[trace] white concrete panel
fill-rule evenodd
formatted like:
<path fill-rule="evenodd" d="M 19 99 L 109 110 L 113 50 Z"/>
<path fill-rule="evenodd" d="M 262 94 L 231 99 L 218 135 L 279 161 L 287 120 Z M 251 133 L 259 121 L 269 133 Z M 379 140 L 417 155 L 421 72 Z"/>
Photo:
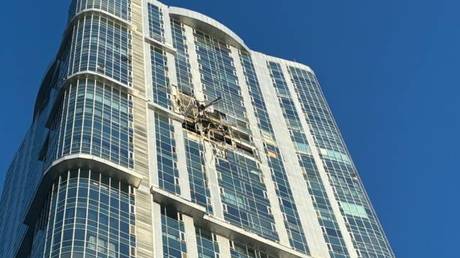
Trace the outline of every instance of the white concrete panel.
<path fill-rule="evenodd" d="M 230 243 L 228 239 L 222 236 L 218 235 L 217 236 L 217 242 L 219 246 L 219 250 L 220 252 L 219 257 L 224 258 L 231 258 L 231 252 Z"/>
<path fill-rule="evenodd" d="M 199 64 L 198 60 L 198 56 L 196 52 L 195 38 L 193 28 L 189 27 L 191 26 L 184 25 L 185 36 L 186 38 L 187 51 L 189 56 L 189 60 L 192 83 L 194 88 L 194 93 L 197 100 L 201 101 L 205 100 L 203 88 L 201 81 Z"/>
<path fill-rule="evenodd" d="M 158 168 L 157 159 L 156 139 L 155 124 L 155 112 L 152 110 L 148 110 L 148 127 L 147 125 L 148 133 L 148 139 L 149 163 L 149 168 L 150 172 L 149 174 L 150 180 L 150 184 L 152 185 L 159 186 Z"/>
<path fill-rule="evenodd" d="M 189 179 L 189 175 L 187 169 L 187 159 L 185 145 L 184 136 L 184 132 L 181 123 L 177 121 L 173 121 L 174 131 L 174 137 L 176 144 L 177 165 L 179 174 L 179 183 L 181 191 L 181 196 L 187 200 L 191 200 L 190 184 Z"/>
<path fill-rule="evenodd" d="M 196 234 L 195 229 L 194 222 L 193 218 L 185 215 L 182 215 L 184 226 L 185 239 L 186 243 L 187 253 L 187 258 L 198 258 L 198 252 Z"/>
<path fill-rule="evenodd" d="M 217 172 L 216 170 L 215 163 L 214 147 L 208 142 L 204 142 L 204 150 L 205 170 L 208 181 L 208 186 L 210 193 L 210 198 L 214 213 L 214 217 L 215 216 L 219 218 L 224 219 L 224 215 L 222 202 L 220 193 L 220 189 Z"/>
<path fill-rule="evenodd" d="M 163 250 L 162 231 L 161 212 L 161 208 L 160 204 L 156 203 L 153 203 L 152 222 L 153 230 L 152 235 L 153 233 L 154 244 L 153 249 L 154 247 L 154 252 L 155 256 L 153 257 L 163 257 Z"/>

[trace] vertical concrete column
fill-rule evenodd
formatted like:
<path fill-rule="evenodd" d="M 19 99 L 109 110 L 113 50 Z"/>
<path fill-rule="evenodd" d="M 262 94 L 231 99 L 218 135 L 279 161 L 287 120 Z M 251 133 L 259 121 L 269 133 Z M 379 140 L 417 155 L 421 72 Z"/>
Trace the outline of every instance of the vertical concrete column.
<path fill-rule="evenodd" d="M 185 146 L 184 133 L 181 123 L 177 121 L 173 121 L 174 131 L 174 138 L 176 143 L 176 147 L 177 163 L 179 175 L 179 181 L 181 192 L 181 197 L 191 202 L 191 197 L 189 177 L 187 169 L 187 159 Z"/>
<path fill-rule="evenodd" d="M 186 40 L 187 50 L 189 57 L 190 70 L 192 75 L 192 82 L 194 89 L 195 96 L 200 102 L 205 100 L 203 88 L 201 81 L 200 75 L 200 71 L 198 57 L 196 50 L 194 31 L 190 26 L 184 25 L 185 34 Z"/>
<path fill-rule="evenodd" d="M 277 142 L 283 143 L 279 147 L 287 174 L 288 181 L 290 185 L 297 208 L 308 246 L 312 257 L 330 257 L 329 254 L 327 244 L 324 239 L 323 234 L 305 181 L 301 172 L 302 170 L 298 160 L 295 146 L 291 139 L 289 131 L 272 81 L 270 75 L 267 65 L 267 57 L 254 51 L 252 55 L 255 70 L 260 82 L 264 100 L 269 111 L 269 115 Z"/>
<path fill-rule="evenodd" d="M 230 243 L 228 239 L 222 236 L 218 235 L 216 235 L 216 239 L 219 247 L 219 253 L 220 251 L 219 257 L 224 258 L 231 258 L 231 252 Z"/>
<path fill-rule="evenodd" d="M 149 141 L 148 136 L 148 111 L 146 99 L 145 74 L 144 32 L 143 17 L 143 0 L 131 0 L 131 9 L 132 25 L 131 29 L 132 59 L 132 75 L 134 128 L 134 169 L 136 173 L 142 175 L 143 179 L 139 188 L 136 192 L 136 225 L 137 247 L 137 257 L 153 257 L 153 241 L 152 214 L 153 203 L 150 191 L 150 181 L 149 164 L 148 147 L 145 143 Z"/>
<path fill-rule="evenodd" d="M 158 171 L 157 154 L 156 143 L 155 120 L 155 114 L 153 110 L 148 110 L 148 115 L 149 117 L 147 126 L 148 130 L 148 143 L 147 141 L 149 156 L 149 161 L 148 159 L 150 173 L 149 171 L 149 174 L 150 184 L 154 186 L 159 187 L 159 179 L 157 171 Z"/>
<path fill-rule="evenodd" d="M 161 205 L 157 203 L 154 203 L 152 199 L 153 204 L 152 219 L 152 225 L 153 225 L 151 234 L 155 235 L 153 240 L 153 245 L 154 251 L 152 256 L 150 257 L 162 257 L 164 256 L 162 236 L 162 231 L 161 210 Z"/>
<path fill-rule="evenodd" d="M 222 202 L 221 198 L 220 191 L 219 181 L 215 165 L 216 160 L 215 159 L 214 148 L 211 143 L 207 142 L 203 143 L 204 150 L 205 170 L 208 181 L 208 187 L 210 192 L 210 196 L 211 202 L 215 216 L 221 219 L 224 219 L 224 215 Z"/>
<path fill-rule="evenodd" d="M 299 100 L 299 97 L 296 91 L 290 74 L 287 67 L 290 63 L 283 61 L 282 70 L 283 74 L 286 79 L 289 91 L 292 97 L 296 110 L 298 114 L 301 119 L 301 123 L 305 134 L 307 138 L 314 161 L 318 169 L 322 183 L 324 187 L 332 208 L 350 256 L 350 257 L 354 258 L 358 257 L 358 256 L 354 247 L 352 241 L 350 234 L 347 229 L 344 219 L 340 211 L 339 203 L 334 194 L 333 188 L 326 171 L 319 153 L 320 153 L 319 148 L 317 145 L 311 132 L 310 126 L 307 121 L 307 114 L 303 112 L 302 106 Z M 303 67 L 298 67 L 305 70 L 310 70 Z"/>
<path fill-rule="evenodd" d="M 193 218 L 185 215 L 182 215 L 186 240 L 187 250 L 187 258 L 198 258 L 198 252 L 196 234 Z"/>
<path fill-rule="evenodd" d="M 164 36 L 165 42 L 164 42 L 168 47 L 172 48 L 173 44 L 172 34 L 171 21 L 169 13 L 169 8 L 167 5 L 160 3 L 159 5 L 162 11 L 163 15 L 163 22 Z"/>
<path fill-rule="evenodd" d="M 274 184 L 262 140 L 261 134 L 255 114 L 250 95 L 249 90 L 244 73 L 243 67 L 241 63 L 238 49 L 231 47 L 231 53 L 240 87 L 247 116 L 255 145 L 259 154 L 262 174 L 268 197 L 270 203 L 271 211 L 274 217 L 275 225 L 280 239 L 280 243 L 286 246 L 290 246 L 289 239 L 279 201 Z"/>

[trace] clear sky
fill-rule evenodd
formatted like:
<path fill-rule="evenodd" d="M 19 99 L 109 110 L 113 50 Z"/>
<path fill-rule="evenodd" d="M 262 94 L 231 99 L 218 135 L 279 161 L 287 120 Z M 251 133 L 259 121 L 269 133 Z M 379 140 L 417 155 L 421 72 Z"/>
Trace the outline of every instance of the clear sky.
<path fill-rule="evenodd" d="M 455 147 L 460 146 L 460 85 L 459 81 L 460 55 L 460 1 L 452 0 L 321 1 L 305 0 L 278 1 L 272 0 L 191 0 L 187 1 L 165 0 L 167 4 L 181 6 L 199 11 L 217 19 L 240 35 L 252 49 L 283 58 L 292 59 L 310 65 L 317 74 L 362 178 L 397 256 L 403 258 L 460 258 L 458 246 L 460 242 L 459 190 L 460 172 L 456 164 L 460 159 L 459 150 Z M 0 43 L 0 73 L 3 95 L 0 104 L 0 182 L 4 179 L 4 174 L 31 120 L 34 100 L 43 73 L 55 54 L 66 22 L 68 0 L 22 0 L 18 1 L 3 1 L 0 22 L 3 31 Z"/>

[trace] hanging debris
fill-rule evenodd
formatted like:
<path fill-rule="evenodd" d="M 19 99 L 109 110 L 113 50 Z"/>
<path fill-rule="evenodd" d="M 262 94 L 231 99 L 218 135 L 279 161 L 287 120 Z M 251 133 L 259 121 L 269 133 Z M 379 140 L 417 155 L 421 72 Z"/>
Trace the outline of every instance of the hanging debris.
<path fill-rule="evenodd" d="M 224 149 L 229 147 L 238 149 L 252 156 L 255 156 L 255 150 L 252 144 L 252 137 L 246 132 L 234 125 L 227 122 L 227 116 L 213 107 L 223 99 L 219 97 L 208 103 L 199 102 L 196 98 L 180 93 L 176 95 L 175 102 L 176 112 L 180 114 L 184 117 L 183 128 L 201 136 L 212 144 L 220 149 Z"/>

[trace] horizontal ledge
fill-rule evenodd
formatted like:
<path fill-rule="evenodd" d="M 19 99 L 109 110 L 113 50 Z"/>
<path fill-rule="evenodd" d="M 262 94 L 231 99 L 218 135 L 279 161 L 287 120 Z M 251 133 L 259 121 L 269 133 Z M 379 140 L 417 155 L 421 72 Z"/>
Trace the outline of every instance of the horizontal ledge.
<path fill-rule="evenodd" d="M 177 53 L 176 49 L 168 44 L 155 39 L 150 37 L 151 36 L 145 36 L 146 43 L 147 42 L 156 45 L 163 48 L 168 52 L 174 55 Z"/>
<path fill-rule="evenodd" d="M 307 255 L 294 250 L 291 248 L 280 244 L 274 241 L 269 240 L 256 234 L 243 229 L 237 226 L 231 224 L 223 220 L 211 215 L 205 215 L 203 219 L 207 225 L 208 224 L 211 231 L 219 235 L 222 235 L 230 239 L 236 240 L 243 243 L 250 243 L 263 251 L 265 251 L 279 255 L 280 258 L 311 258 Z"/>
<path fill-rule="evenodd" d="M 95 8 L 89 8 L 87 9 L 82 10 L 79 12 L 74 14 L 74 15 L 71 19 L 68 26 L 70 26 L 78 19 L 82 16 L 87 13 L 92 13 L 101 14 L 111 18 L 126 25 L 126 26 L 130 26 L 131 25 L 130 21 L 125 20 L 111 13 L 101 9 Z"/>
<path fill-rule="evenodd" d="M 173 205 L 179 212 L 184 214 L 193 218 L 194 223 L 207 229 L 214 233 L 228 238 L 234 240 L 245 243 L 249 243 L 260 250 L 279 255 L 280 258 L 311 258 L 311 256 L 301 253 L 278 243 L 262 237 L 225 221 L 207 213 L 205 208 L 185 199 L 178 195 L 170 193 L 155 186 L 150 187 L 154 202 L 166 205 Z"/>
<path fill-rule="evenodd" d="M 121 82 L 106 75 L 102 73 L 89 70 L 83 70 L 85 71 L 81 71 L 70 74 L 65 80 L 66 80 L 66 82 L 71 80 L 77 77 L 80 77 L 86 75 L 86 76 L 91 75 L 95 77 L 99 77 L 99 78 L 111 83 L 112 84 L 118 86 L 119 86 L 124 89 L 128 90 L 129 93 L 132 89 L 132 87 L 127 84 Z"/>
<path fill-rule="evenodd" d="M 169 7 L 169 13 L 171 17 L 178 19 L 184 23 L 196 29 L 201 30 L 206 33 L 210 33 L 229 44 L 244 49 L 249 52 L 250 50 L 239 36 L 227 27 L 218 21 L 203 14 L 190 10 L 178 7 Z"/>
<path fill-rule="evenodd" d="M 173 111 L 163 107 L 149 100 L 148 103 L 149 108 L 159 112 L 168 116 L 172 119 L 175 120 L 182 122 L 185 120 L 185 117 L 176 113 Z"/>
<path fill-rule="evenodd" d="M 312 69 L 311 67 L 306 64 L 301 63 L 296 61 L 289 60 L 278 57 L 272 56 L 271 55 L 256 51 L 252 51 L 253 56 L 254 55 L 257 55 L 262 58 L 266 61 L 270 61 L 280 63 L 289 67 L 292 67 L 307 71 L 308 72 L 309 72 L 313 75 L 315 75 L 315 73 Z"/>
<path fill-rule="evenodd" d="M 30 204 L 25 217 L 24 223 L 31 226 L 39 215 L 37 211 L 40 210 L 46 199 L 49 189 L 55 180 L 63 173 L 69 170 L 78 168 L 95 170 L 100 173 L 127 183 L 137 188 L 139 187 L 143 177 L 131 170 L 99 157 L 87 154 L 74 154 L 65 156 L 53 162 L 49 168 L 44 173 L 35 193 L 34 198 Z"/>
<path fill-rule="evenodd" d="M 206 212 L 205 208 L 197 204 L 191 202 L 183 198 L 178 195 L 173 194 L 152 185 L 151 189 L 151 193 L 154 201 L 158 203 L 172 205 L 180 212 L 188 215 L 194 218 L 194 220 L 201 220 L 205 216 Z"/>
<path fill-rule="evenodd" d="M 82 72 L 77 72 L 67 76 L 63 83 L 59 86 L 57 95 L 56 100 L 53 104 L 52 110 L 49 114 L 53 114 L 57 113 L 58 107 L 59 109 L 60 99 L 63 95 L 64 91 L 70 86 L 72 81 L 80 79 L 90 79 L 103 82 L 106 85 L 112 87 L 116 87 L 121 90 L 131 95 L 135 96 L 140 93 L 128 85 L 120 82 L 100 73 L 92 71 L 80 71 Z M 50 115 L 47 120 L 45 125 L 48 129 L 52 127 L 52 121 L 54 117 Z"/>

